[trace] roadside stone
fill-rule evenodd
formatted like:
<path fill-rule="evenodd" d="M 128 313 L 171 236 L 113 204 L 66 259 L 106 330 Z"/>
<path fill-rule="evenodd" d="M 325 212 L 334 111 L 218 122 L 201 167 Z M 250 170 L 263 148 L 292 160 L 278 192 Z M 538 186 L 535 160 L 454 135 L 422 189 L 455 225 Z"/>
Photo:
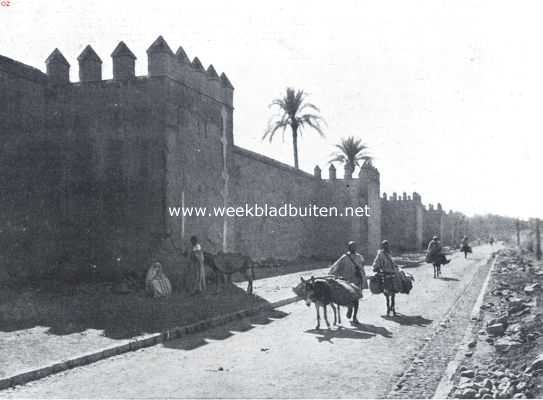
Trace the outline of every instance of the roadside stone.
<path fill-rule="evenodd" d="M 486 329 L 489 335 L 490 334 L 496 336 L 501 336 L 503 335 L 505 331 L 505 327 L 503 323 L 494 323 L 496 324 L 488 325 Z"/>
<path fill-rule="evenodd" d="M 476 346 L 477 342 L 474 340 L 470 341 L 468 344 L 468 348 L 474 348 Z"/>
<path fill-rule="evenodd" d="M 487 378 L 483 380 L 482 385 L 483 387 L 489 390 L 493 388 L 493 384 L 491 380 Z"/>
<path fill-rule="evenodd" d="M 522 343 L 519 342 L 508 337 L 497 339 L 494 345 L 497 351 L 502 352 L 507 352 L 512 349 L 518 348 Z"/>
<path fill-rule="evenodd" d="M 525 399 L 528 397 L 523 393 L 516 393 L 513 397 L 513 399 Z"/>
<path fill-rule="evenodd" d="M 493 373 L 494 377 L 498 379 L 498 380 L 505 376 L 505 373 L 503 371 L 499 370 L 495 370 Z"/>
<path fill-rule="evenodd" d="M 527 285 L 524 288 L 524 292 L 529 295 L 533 294 L 536 290 L 540 289 L 541 287 L 538 282 L 533 284 Z"/>
<path fill-rule="evenodd" d="M 516 393 L 523 392 L 527 389 L 527 385 L 526 382 L 519 382 L 515 387 L 515 391 Z"/>
<path fill-rule="evenodd" d="M 543 369 L 543 353 L 541 353 L 529 366 L 525 371 L 525 372 L 529 372 L 538 370 Z"/>
<path fill-rule="evenodd" d="M 477 391 L 473 389 L 469 388 L 467 389 L 466 389 L 461 392 L 461 396 L 460 398 L 468 399 L 473 398 L 477 395 Z"/>
<path fill-rule="evenodd" d="M 475 372 L 472 370 L 466 370 L 462 372 L 461 372 L 460 376 L 468 378 L 473 378 L 475 376 Z"/>
<path fill-rule="evenodd" d="M 485 394 L 480 398 L 485 399 L 491 399 L 494 397 L 490 394 Z"/>
<path fill-rule="evenodd" d="M 465 357 L 471 357 L 473 356 L 473 352 L 470 351 L 465 353 Z"/>
<path fill-rule="evenodd" d="M 488 320 L 487 326 L 498 324 L 507 325 L 507 318 L 508 318 L 506 314 L 504 314 L 500 316 L 489 321 Z"/>

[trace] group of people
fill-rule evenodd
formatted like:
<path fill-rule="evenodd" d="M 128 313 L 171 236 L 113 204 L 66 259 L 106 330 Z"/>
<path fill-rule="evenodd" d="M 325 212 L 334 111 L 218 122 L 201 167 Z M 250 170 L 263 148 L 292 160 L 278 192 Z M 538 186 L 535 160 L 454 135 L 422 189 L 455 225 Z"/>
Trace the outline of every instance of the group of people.
<path fill-rule="evenodd" d="M 340 278 L 346 281 L 360 293 L 360 297 L 363 297 L 363 290 L 369 288 L 367 278 L 364 269 L 364 258 L 357 250 L 355 241 L 349 241 L 347 245 L 348 251 L 339 258 L 332 266 L 329 273 L 337 278 Z M 372 269 L 382 281 L 383 287 L 383 292 L 387 298 L 387 317 L 391 314 L 396 315 L 394 300 L 394 295 L 397 291 L 397 286 L 393 283 L 395 278 L 399 272 L 399 267 L 393 262 L 390 251 L 390 246 L 388 241 L 384 240 L 373 262 Z M 358 299 L 351 308 L 350 306 L 347 311 L 347 318 L 352 318 L 352 323 L 357 323 Z"/>
<path fill-rule="evenodd" d="M 399 267 L 393 261 L 391 255 L 390 245 L 387 240 L 383 240 L 372 265 L 372 269 L 376 276 L 382 283 L 382 291 L 385 295 L 387 302 L 387 316 L 393 315 L 397 315 L 395 308 L 395 294 L 399 292 L 397 282 L 400 271 Z M 368 281 L 364 269 L 364 257 L 358 252 L 354 240 L 347 243 L 347 252 L 340 257 L 331 267 L 329 274 L 346 281 L 360 293 L 360 297 L 364 297 L 362 291 L 368 288 Z M 434 265 L 434 277 L 438 277 L 440 273 L 440 267 L 451 262 L 446 257 L 438 235 L 433 237 L 428 246 L 426 256 L 426 261 Z M 353 306 L 348 308 L 347 314 L 347 318 L 352 318 L 353 323 L 357 323 L 358 300 Z M 467 236 L 463 236 L 461 243 L 461 250 L 466 255 L 472 252 Z"/>
<path fill-rule="evenodd" d="M 196 236 L 190 237 L 191 245 L 191 249 L 189 254 L 190 266 L 190 272 L 193 279 L 188 279 L 192 287 L 188 289 L 191 295 L 197 294 L 205 291 L 207 286 L 206 282 L 205 261 L 204 251 Z M 170 295 L 172 290 L 171 284 L 163 270 L 162 266 L 158 261 L 152 264 L 147 273 L 145 283 L 146 290 L 149 295 L 156 298 L 161 297 L 166 297 Z"/>

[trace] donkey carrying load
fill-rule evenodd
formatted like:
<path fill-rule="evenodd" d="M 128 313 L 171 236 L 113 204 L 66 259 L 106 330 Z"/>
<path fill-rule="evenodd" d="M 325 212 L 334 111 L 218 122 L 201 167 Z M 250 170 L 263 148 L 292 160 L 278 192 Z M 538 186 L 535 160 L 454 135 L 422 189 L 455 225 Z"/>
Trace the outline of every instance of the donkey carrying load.
<path fill-rule="evenodd" d="M 362 296 L 360 291 L 355 288 L 348 281 L 329 276 L 324 277 L 312 277 L 307 280 L 300 278 L 301 282 L 293 290 L 298 296 L 304 299 L 308 308 L 312 302 L 315 306 L 317 321 L 316 329 L 320 329 L 320 308 L 323 308 L 324 319 L 328 328 L 330 328 L 330 324 L 327 317 L 327 306 L 330 305 L 334 314 L 334 325 L 341 324 L 340 306 L 354 307 Z"/>
<path fill-rule="evenodd" d="M 409 294 L 413 286 L 414 277 L 404 272 L 394 263 L 390 254 L 390 246 L 388 240 L 382 240 L 381 247 L 377 254 L 373 264 L 374 276 L 370 278 L 370 291 L 374 294 L 383 293 L 386 299 L 387 311 L 387 316 L 393 315 L 397 315 L 395 304 L 395 297 L 396 293 L 402 293 Z"/>

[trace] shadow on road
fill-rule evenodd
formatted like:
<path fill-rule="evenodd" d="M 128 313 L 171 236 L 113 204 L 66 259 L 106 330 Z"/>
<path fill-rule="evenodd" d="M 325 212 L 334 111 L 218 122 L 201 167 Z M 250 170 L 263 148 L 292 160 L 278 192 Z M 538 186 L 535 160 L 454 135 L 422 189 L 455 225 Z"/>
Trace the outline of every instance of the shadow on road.
<path fill-rule="evenodd" d="M 329 329 L 313 329 L 307 330 L 304 332 L 315 335 L 318 342 L 324 342 L 335 343 L 331 340 L 336 338 L 343 339 L 369 339 L 376 336 L 375 334 L 371 333 L 362 332 L 358 330 L 339 327 L 341 328 Z"/>
<path fill-rule="evenodd" d="M 395 322 L 401 325 L 416 326 L 424 327 L 432 323 L 434 321 L 420 316 L 421 315 L 415 316 L 410 316 L 398 313 L 398 316 L 381 316 L 383 318 L 390 321 Z"/>
<path fill-rule="evenodd" d="M 451 277 L 440 277 L 437 279 L 441 280 L 446 281 L 459 281 L 459 279 Z"/>
<path fill-rule="evenodd" d="M 237 333 L 241 333 L 246 332 L 252 329 L 257 325 L 266 325 L 274 321 L 274 320 L 284 318 L 290 314 L 277 310 L 271 310 L 271 311 L 238 321 L 229 325 L 217 327 L 206 331 L 194 334 L 175 340 L 163 343 L 163 347 L 189 351 L 197 348 L 209 343 L 209 340 L 224 340 L 232 336 Z"/>
<path fill-rule="evenodd" d="M 368 339 L 379 335 L 387 338 L 391 338 L 392 334 L 388 329 L 370 324 L 360 323 L 351 323 L 352 327 L 346 327 L 340 326 L 333 329 L 311 329 L 304 332 L 316 335 L 319 342 L 324 342 L 324 341 L 332 343 L 332 338 L 355 339 Z"/>
<path fill-rule="evenodd" d="M 391 332 L 387 329 L 385 327 L 381 327 L 369 324 L 361 323 L 356 324 L 352 325 L 358 330 L 363 332 L 367 332 L 382 336 L 386 338 L 391 338 L 392 336 L 392 332 Z"/>

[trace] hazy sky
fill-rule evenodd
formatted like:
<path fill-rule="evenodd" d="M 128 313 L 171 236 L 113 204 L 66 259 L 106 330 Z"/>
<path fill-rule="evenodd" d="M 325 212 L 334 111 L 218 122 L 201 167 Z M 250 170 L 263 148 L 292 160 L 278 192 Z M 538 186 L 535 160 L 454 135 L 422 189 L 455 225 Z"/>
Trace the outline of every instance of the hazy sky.
<path fill-rule="evenodd" d="M 111 51 L 123 39 L 137 56 L 137 74 L 146 75 L 147 62 L 145 51 L 158 35 L 163 35 L 174 51 L 181 44 L 191 59 L 197 55 L 206 66 L 212 62 L 218 72 L 225 71 L 236 88 L 234 131 L 236 144 L 292 164 L 292 143 L 289 135 L 283 143 L 279 134 L 274 143 L 262 142 L 261 138 L 270 115 L 269 103 L 289 86 L 305 89 L 328 122 L 326 140 L 307 130 L 300 142 L 301 167 L 310 173 L 318 163 L 327 175 L 329 153 L 341 137 L 352 135 L 362 138 L 370 148 L 381 174 L 382 192 L 419 191 L 424 203 L 442 202 L 445 209 L 451 208 L 469 214 L 490 212 L 522 217 L 543 216 L 540 206 L 543 195 L 541 188 L 543 128 L 543 9 L 537 2 L 509 1 L 327 1 L 138 1 L 11 0 L 11 7 L 0 7 L 0 53 L 44 70 L 44 59 L 57 46 L 72 65 L 72 80 L 77 78 L 77 55 L 90 43 L 104 61 L 104 78 L 111 78 Z"/>

